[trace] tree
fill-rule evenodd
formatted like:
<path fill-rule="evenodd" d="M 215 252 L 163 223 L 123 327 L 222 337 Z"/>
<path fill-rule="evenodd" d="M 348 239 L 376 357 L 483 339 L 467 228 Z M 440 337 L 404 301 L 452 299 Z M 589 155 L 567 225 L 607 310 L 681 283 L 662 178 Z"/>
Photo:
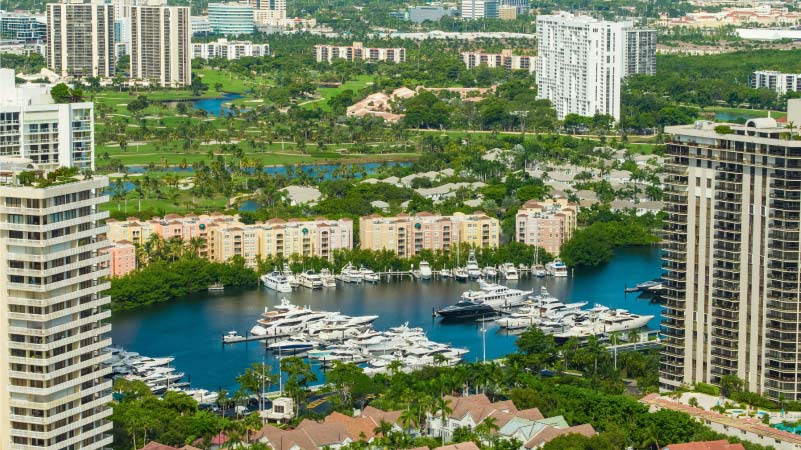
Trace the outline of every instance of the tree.
<path fill-rule="evenodd" d="M 744 381 L 737 376 L 732 374 L 722 376 L 719 383 L 721 395 L 725 397 L 730 397 L 736 393 L 743 391 Z"/>
<path fill-rule="evenodd" d="M 296 407 L 296 414 L 298 413 L 300 404 L 306 393 L 305 389 L 309 383 L 317 380 L 316 375 L 313 373 L 309 364 L 299 357 L 294 356 L 282 359 L 280 365 L 280 370 L 288 375 L 284 384 L 284 390 L 294 399 Z"/>
<path fill-rule="evenodd" d="M 199 96 L 203 92 L 209 89 L 208 85 L 203 83 L 201 78 L 197 76 L 193 76 L 191 83 L 188 88 L 191 90 L 193 96 Z"/>
<path fill-rule="evenodd" d="M 62 103 L 79 102 L 82 100 L 83 94 L 80 89 L 73 89 L 63 83 L 59 83 L 51 88 L 51 96 L 56 103 Z"/>
<path fill-rule="evenodd" d="M 441 427 L 440 430 L 442 446 L 445 442 L 445 430 L 448 416 L 453 412 L 452 408 L 450 406 L 451 400 L 444 397 L 441 395 L 435 399 L 436 408 L 439 414 Z"/>
<path fill-rule="evenodd" d="M 527 357 L 527 359 L 537 372 L 555 362 L 557 354 L 555 342 L 552 335 L 546 335 L 541 329 L 536 326 L 532 326 L 522 334 L 515 343 L 516 347 Z"/>

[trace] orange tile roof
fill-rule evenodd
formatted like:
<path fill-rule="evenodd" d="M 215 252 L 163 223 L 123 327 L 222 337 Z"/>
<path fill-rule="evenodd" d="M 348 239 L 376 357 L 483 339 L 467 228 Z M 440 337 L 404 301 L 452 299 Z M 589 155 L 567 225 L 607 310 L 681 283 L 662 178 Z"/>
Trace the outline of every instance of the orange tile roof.
<path fill-rule="evenodd" d="M 178 450 L 174 447 L 170 446 L 153 441 L 150 441 L 143 447 L 139 450 Z"/>
<path fill-rule="evenodd" d="M 335 412 L 325 417 L 324 423 L 338 423 L 344 426 L 350 438 L 355 441 L 368 441 L 375 436 L 374 430 L 376 427 L 376 423 L 371 419 L 367 417 L 360 417 L 356 418 L 348 416 L 338 412 Z"/>
<path fill-rule="evenodd" d="M 459 443 L 438 447 L 434 450 L 480 450 L 480 448 L 474 443 L 470 441 Z"/>
<path fill-rule="evenodd" d="M 530 440 L 525 444 L 525 448 L 529 449 L 538 448 L 549 442 L 559 436 L 570 434 L 580 434 L 589 437 L 594 436 L 596 432 L 591 424 L 583 424 L 566 428 L 557 428 L 550 426 L 546 426 Z"/>
<path fill-rule="evenodd" d="M 745 450 L 745 447 L 741 444 L 731 444 L 725 440 L 718 440 L 716 441 L 697 442 L 678 444 L 672 444 L 667 446 L 662 450 Z"/>

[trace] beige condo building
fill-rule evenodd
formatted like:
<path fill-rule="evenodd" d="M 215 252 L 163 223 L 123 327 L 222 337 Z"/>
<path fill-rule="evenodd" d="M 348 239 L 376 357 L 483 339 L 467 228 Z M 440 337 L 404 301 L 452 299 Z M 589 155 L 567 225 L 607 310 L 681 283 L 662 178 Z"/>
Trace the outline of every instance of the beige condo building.
<path fill-rule="evenodd" d="M 666 133 L 672 136 L 667 145 L 667 171 L 663 266 L 666 283 L 662 331 L 665 336 L 660 360 L 660 384 L 667 389 L 701 382 L 719 384 L 723 376 L 734 375 L 745 381 L 745 388 L 774 399 L 801 400 L 801 321 L 799 279 L 799 226 L 801 222 L 801 141 L 789 138 L 794 132 L 768 118 L 749 120 L 745 125 L 727 125 L 726 134 L 718 134 L 715 123 L 700 121 L 692 125 L 666 127 Z M 801 103 L 791 100 L 787 118 L 801 124 Z"/>
<path fill-rule="evenodd" d="M 78 0 L 47 4 L 47 67 L 60 76 L 69 77 L 113 77 L 115 72 L 114 33 L 114 7 L 103 2 Z"/>
<path fill-rule="evenodd" d="M 516 241 L 540 247 L 552 255 L 558 256 L 562 245 L 572 238 L 577 226 L 578 205 L 571 203 L 566 198 L 560 198 L 541 201 L 530 200 L 521 207 L 516 216 Z"/>
<path fill-rule="evenodd" d="M 4 309 L 0 319 L 0 450 L 82 449 L 87 450 L 107 448 L 112 443 L 110 415 L 111 381 L 105 378 L 110 372 L 110 367 L 104 366 L 110 355 L 102 350 L 112 342 L 108 336 L 110 311 L 105 308 L 111 300 L 102 292 L 110 287 L 102 278 L 110 273 L 105 267 L 108 256 L 101 252 L 109 243 L 99 238 L 106 230 L 102 222 L 108 215 L 98 207 L 109 199 L 100 193 L 109 183 L 104 176 L 55 184 L 46 187 L 24 186 L 19 184 L 19 172 L 38 170 L 31 161 L 23 158 L 3 158 L 0 162 L 0 252 L 3 262 L 0 266 L 0 286 Z"/>
<path fill-rule="evenodd" d="M 191 62 L 192 50 L 190 41 L 191 33 L 190 8 L 183 6 L 164 6 L 156 1 L 145 5 L 131 6 L 130 13 L 130 66 L 132 79 L 168 87 L 181 87 L 191 84 Z"/>
<path fill-rule="evenodd" d="M 425 250 L 449 251 L 453 245 L 466 244 L 477 247 L 498 247 L 500 239 L 500 224 L 498 219 L 490 217 L 481 211 L 466 215 L 458 212 L 451 216 L 442 216 L 424 212 L 412 216 L 403 213 L 393 217 L 385 217 L 374 215 L 360 218 L 359 234 L 361 248 L 372 250 L 391 250 L 401 257 L 411 257 Z"/>

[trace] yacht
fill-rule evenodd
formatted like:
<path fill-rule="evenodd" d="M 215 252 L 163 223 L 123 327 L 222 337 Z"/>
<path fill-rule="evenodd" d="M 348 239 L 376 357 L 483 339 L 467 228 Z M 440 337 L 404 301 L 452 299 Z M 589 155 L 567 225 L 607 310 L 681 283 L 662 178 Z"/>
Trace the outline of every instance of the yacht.
<path fill-rule="evenodd" d="M 500 273 L 503 278 L 507 280 L 519 280 L 518 272 L 513 263 L 504 263 L 500 269 Z"/>
<path fill-rule="evenodd" d="M 495 310 L 493 307 L 486 303 L 478 301 L 464 299 L 453 305 L 442 308 L 436 311 L 436 314 L 446 320 L 466 320 L 478 318 L 495 314 Z"/>
<path fill-rule="evenodd" d="M 359 270 L 362 276 L 364 282 L 374 283 L 378 283 L 380 280 L 380 276 L 372 270 L 362 265 Z"/>
<path fill-rule="evenodd" d="M 594 335 L 596 336 L 601 334 L 625 331 L 645 327 L 654 316 L 652 315 L 640 315 L 632 313 L 624 309 L 611 309 L 602 305 L 597 305 L 588 311 L 589 315 L 589 319 L 588 323 L 577 325 L 561 333 L 554 334 L 555 339 L 562 341 L 574 337 L 582 338 Z"/>
<path fill-rule="evenodd" d="M 267 348 L 272 351 L 279 352 L 297 352 L 310 350 L 317 346 L 316 342 L 300 339 L 286 339 L 288 340 L 279 341 L 268 345 Z"/>
<path fill-rule="evenodd" d="M 224 291 L 224 287 L 225 288 L 223 283 L 218 282 L 208 286 L 208 291 L 213 292 L 217 292 Z"/>
<path fill-rule="evenodd" d="M 462 267 L 457 267 L 454 271 L 453 273 L 454 277 L 457 281 L 465 281 L 469 279 L 469 275 L 466 269 Z"/>
<path fill-rule="evenodd" d="M 349 262 L 345 267 L 343 267 L 340 274 L 340 278 L 343 282 L 350 283 L 361 283 L 363 280 L 363 276 L 361 272 L 357 269 Z"/>
<path fill-rule="evenodd" d="M 556 277 L 568 277 L 568 268 L 560 258 L 556 258 L 555 260 L 551 262 L 546 264 L 546 270 L 549 275 Z"/>
<path fill-rule="evenodd" d="M 277 271 L 272 272 L 261 276 L 260 278 L 263 284 L 269 289 L 284 293 L 288 293 L 292 291 L 292 288 L 289 282 L 283 274 Z"/>
<path fill-rule="evenodd" d="M 540 264 L 535 264 L 532 268 L 532 275 L 536 276 L 537 277 L 544 277 L 548 274 L 544 266 Z"/>
<path fill-rule="evenodd" d="M 449 279 L 453 277 L 453 274 L 451 270 L 446 268 L 444 268 L 439 271 L 440 278 L 445 279 Z"/>
<path fill-rule="evenodd" d="M 320 272 L 320 277 L 324 288 L 336 288 L 336 278 L 327 268 L 323 268 Z"/>
<path fill-rule="evenodd" d="M 524 301 L 532 292 L 515 289 L 510 288 L 499 284 L 487 283 L 482 280 L 479 281 L 480 290 L 473 290 L 464 292 L 461 297 L 464 300 L 479 302 L 488 304 L 491 308 L 504 308 L 513 307 L 521 305 Z"/>
<path fill-rule="evenodd" d="M 483 276 L 484 276 L 488 278 L 493 278 L 497 277 L 498 273 L 498 270 L 493 266 L 488 266 L 483 269 Z"/>
<path fill-rule="evenodd" d="M 431 279 L 432 275 L 432 271 L 430 266 L 428 262 L 423 260 L 424 261 L 420 261 L 419 266 L 419 274 L 420 278 L 424 280 L 428 280 Z"/>
<path fill-rule="evenodd" d="M 465 268 L 469 277 L 473 279 L 478 279 L 481 275 L 481 271 L 476 258 L 475 253 L 472 249 L 469 253 L 468 259 Z"/>
<path fill-rule="evenodd" d="M 309 271 L 302 272 L 298 278 L 300 285 L 312 289 L 320 289 L 324 286 L 321 278 L 318 274 L 311 270 L 307 270 Z"/>
<path fill-rule="evenodd" d="M 291 287 L 295 287 L 299 285 L 299 281 L 291 270 L 289 263 L 284 263 L 282 272 L 287 281 Z"/>

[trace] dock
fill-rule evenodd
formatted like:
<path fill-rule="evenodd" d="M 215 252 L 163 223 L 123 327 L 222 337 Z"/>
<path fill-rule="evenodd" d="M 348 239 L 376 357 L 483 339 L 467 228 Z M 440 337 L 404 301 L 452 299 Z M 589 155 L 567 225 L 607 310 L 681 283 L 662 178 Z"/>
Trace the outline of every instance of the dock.
<path fill-rule="evenodd" d="M 272 339 L 285 338 L 290 336 L 288 333 L 274 334 L 260 336 L 258 335 L 251 335 L 247 334 L 240 339 L 230 341 L 226 341 L 225 338 L 226 334 L 221 336 L 221 341 L 223 345 L 226 345 L 242 343 L 257 341 L 264 341 Z"/>

